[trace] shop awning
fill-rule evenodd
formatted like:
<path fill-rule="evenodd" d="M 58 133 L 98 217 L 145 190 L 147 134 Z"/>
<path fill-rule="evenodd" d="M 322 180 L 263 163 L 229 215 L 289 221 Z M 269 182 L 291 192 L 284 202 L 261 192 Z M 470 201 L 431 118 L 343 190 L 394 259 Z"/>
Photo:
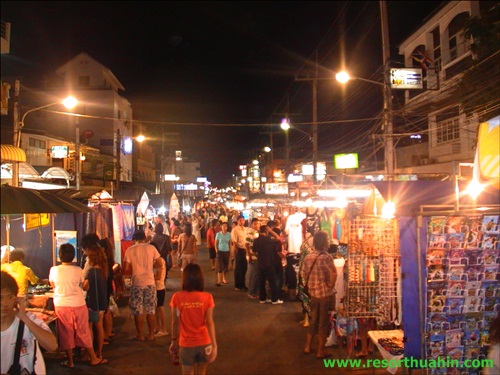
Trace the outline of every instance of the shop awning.
<path fill-rule="evenodd" d="M 24 150 L 18 147 L 11 145 L 2 144 L 1 147 L 1 151 L 0 153 L 2 162 L 26 162 L 26 155 Z"/>

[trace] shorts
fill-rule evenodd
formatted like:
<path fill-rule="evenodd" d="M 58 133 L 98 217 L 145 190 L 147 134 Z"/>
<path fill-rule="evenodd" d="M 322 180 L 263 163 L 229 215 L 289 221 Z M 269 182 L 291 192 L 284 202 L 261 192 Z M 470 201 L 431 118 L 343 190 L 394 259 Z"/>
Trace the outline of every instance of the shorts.
<path fill-rule="evenodd" d="M 309 326 L 308 333 L 312 335 L 317 334 L 323 337 L 328 337 L 331 329 L 329 311 L 334 310 L 335 306 L 335 295 L 325 297 L 321 298 L 316 298 L 311 295 L 310 302 L 310 313 L 311 317 Z"/>
<path fill-rule="evenodd" d="M 215 248 L 209 248 L 209 259 L 216 259 L 216 252 Z"/>
<path fill-rule="evenodd" d="M 212 350 L 212 344 L 199 346 L 191 347 L 179 347 L 179 355 L 180 363 L 184 366 L 192 366 L 197 363 L 208 362 L 208 357 Z"/>
<path fill-rule="evenodd" d="M 131 286 L 129 302 L 129 306 L 133 315 L 150 314 L 155 314 L 157 303 L 156 287 L 153 285 L 143 287 Z"/>
<path fill-rule="evenodd" d="M 165 300 L 166 290 L 164 289 L 160 290 L 158 290 L 156 291 L 157 299 L 157 307 L 162 307 L 164 304 Z"/>
<path fill-rule="evenodd" d="M 229 260 L 230 255 L 229 251 L 227 252 L 223 252 L 219 251 L 217 255 L 217 259 L 216 268 L 218 273 L 224 273 L 228 272 Z"/>

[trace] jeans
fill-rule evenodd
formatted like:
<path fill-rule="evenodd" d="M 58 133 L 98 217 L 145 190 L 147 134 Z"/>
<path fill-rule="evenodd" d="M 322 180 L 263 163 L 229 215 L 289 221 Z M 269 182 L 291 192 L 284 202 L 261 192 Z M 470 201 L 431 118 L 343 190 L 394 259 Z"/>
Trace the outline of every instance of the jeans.
<path fill-rule="evenodd" d="M 275 278 L 275 273 L 273 265 L 263 268 L 259 267 L 259 295 L 260 301 L 266 301 L 266 281 L 268 281 L 271 292 L 271 301 L 275 303 L 278 299 L 278 290 Z"/>
<path fill-rule="evenodd" d="M 248 294 L 253 295 L 257 295 L 259 290 L 259 275 L 257 261 L 254 260 L 252 263 L 248 263 L 248 268 L 247 272 L 248 276 Z"/>
<path fill-rule="evenodd" d="M 234 272 L 235 288 L 242 289 L 246 289 L 245 279 L 247 268 L 246 249 L 238 248 L 235 255 L 235 270 Z"/>

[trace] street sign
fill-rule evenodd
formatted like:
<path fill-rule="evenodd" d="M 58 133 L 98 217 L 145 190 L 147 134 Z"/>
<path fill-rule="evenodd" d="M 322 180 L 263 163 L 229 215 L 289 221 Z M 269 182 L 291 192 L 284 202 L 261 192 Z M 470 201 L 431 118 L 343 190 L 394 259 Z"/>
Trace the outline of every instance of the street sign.
<path fill-rule="evenodd" d="M 100 145 L 103 146 L 113 146 L 114 144 L 114 140 L 112 139 L 101 139 L 100 141 Z"/>
<path fill-rule="evenodd" d="M 423 89 L 423 78 L 422 69 L 416 68 L 406 68 L 402 69 L 392 68 L 390 71 L 390 83 L 392 89 Z"/>

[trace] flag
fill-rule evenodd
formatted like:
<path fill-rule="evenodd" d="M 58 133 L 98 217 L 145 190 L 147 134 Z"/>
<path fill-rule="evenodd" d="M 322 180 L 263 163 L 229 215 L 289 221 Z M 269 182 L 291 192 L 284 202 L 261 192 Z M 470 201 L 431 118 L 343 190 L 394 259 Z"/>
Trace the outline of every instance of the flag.
<path fill-rule="evenodd" d="M 419 51 L 416 51 L 412 57 L 415 61 L 419 62 L 423 70 L 427 71 L 433 62 L 433 60 L 426 56 L 423 52 Z"/>

